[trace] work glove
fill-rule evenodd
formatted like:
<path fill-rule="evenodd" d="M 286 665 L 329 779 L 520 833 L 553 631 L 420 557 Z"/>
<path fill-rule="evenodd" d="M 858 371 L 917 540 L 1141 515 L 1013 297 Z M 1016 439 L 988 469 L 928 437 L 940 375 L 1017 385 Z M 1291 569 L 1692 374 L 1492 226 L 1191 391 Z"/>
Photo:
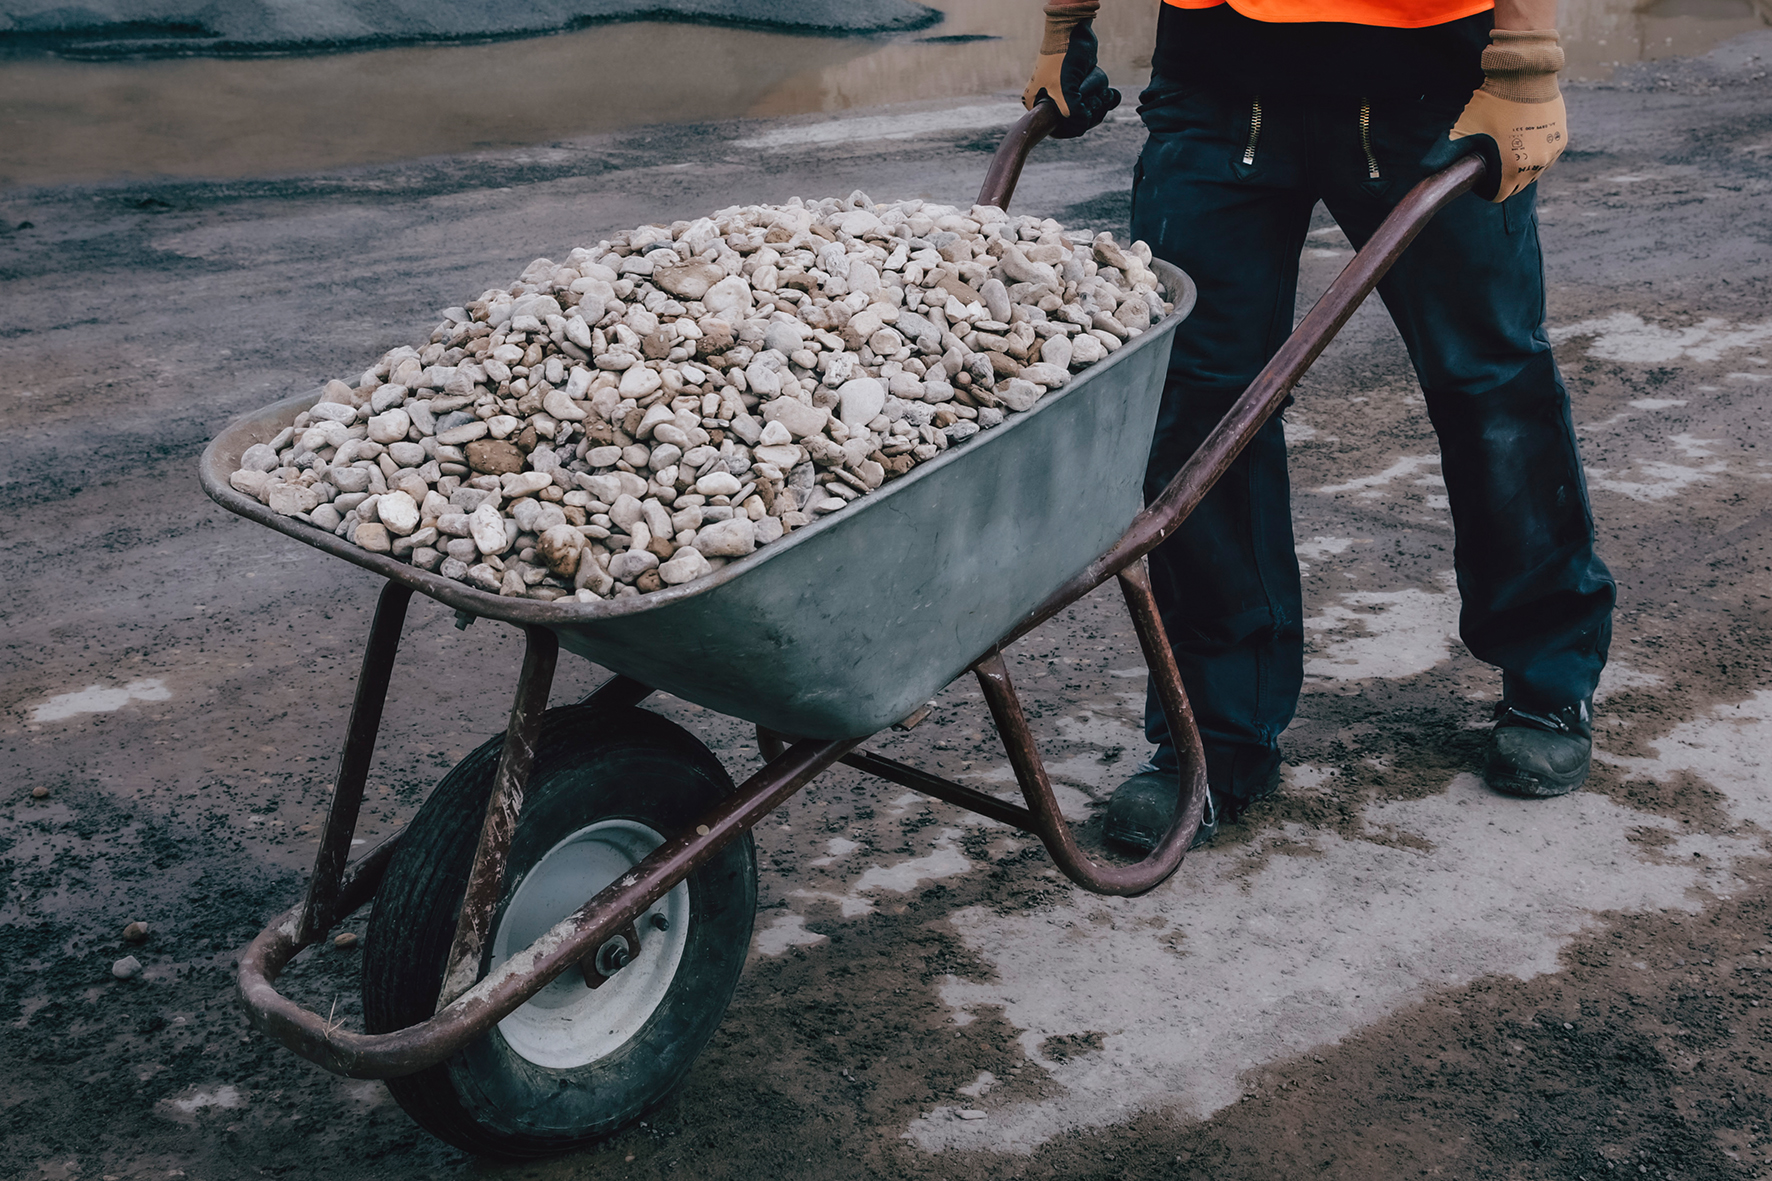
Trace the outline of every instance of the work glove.
<path fill-rule="evenodd" d="M 1024 107 L 1031 110 L 1042 96 L 1052 99 L 1062 117 L 1052 135 L 1056 138 L 1077 138 L 1100 123 L 1121 102 L 1121 94 L 1110 86 L 1108 77 L 1097 65 L 1098 43 L 1092 29 L 1092 19 L 1099 7 L 1099 0 L 1062 0 L 1045 6 L 1045 32 L 1032 76 L 1023 94 Z"/>
<path fill-rule="evenodd" d="M 1556 77 L 1565 60 L 1555 29 L 1521 31 L 1496 29 L 1480 61 L 1486 77 L 1448 133 L 1424 158 L 1423 164 L 1432 171 L 1440 171 L 1466 154 L 1480 154 L 1489 168 L 1485 178 L 1474 190 L 1489 201 L 1502 202 L 1534 182 L 1558 157 L 1567 144 L 1566 108 Z"/>

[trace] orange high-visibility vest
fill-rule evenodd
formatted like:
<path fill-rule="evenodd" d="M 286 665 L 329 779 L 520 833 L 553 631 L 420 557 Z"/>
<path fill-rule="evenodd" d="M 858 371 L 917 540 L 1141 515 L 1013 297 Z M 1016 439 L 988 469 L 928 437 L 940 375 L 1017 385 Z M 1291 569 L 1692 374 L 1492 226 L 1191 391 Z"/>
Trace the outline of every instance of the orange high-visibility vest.
<path fill-rule="evenodd" d="M 1492 8 L 1494 0 L 1230 0 L 1234 11 L 1253 20 L 1276 23 L 1337 22 L 1397 28 L 1419 28 L 1461 19 Z M 1203 9 L 1216 7 L 1227 0 L 1163 0 L 1167 4 L 1184 9 Z"/>

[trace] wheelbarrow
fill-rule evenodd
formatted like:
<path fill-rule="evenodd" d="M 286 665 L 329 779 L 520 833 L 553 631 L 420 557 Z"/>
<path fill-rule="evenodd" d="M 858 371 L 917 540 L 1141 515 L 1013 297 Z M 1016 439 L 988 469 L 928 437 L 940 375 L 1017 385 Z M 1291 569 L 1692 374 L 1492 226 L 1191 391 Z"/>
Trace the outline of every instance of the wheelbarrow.
<path fill-rule="evenodd" d="M 1480 179 L 1482 162 L 1470 157 L 1419 184 L 1392 213 L 1159 497 L 1145 505 L 1140 487 L 1174 333 L 1195 302 L 1190 278 L 1161 260 L 1152 263 L 1174 311 L 1037 405 L 813 524 L 692 584 L 595 603 L 498 597 L 363 549 L 238 493 L 227 481 L 245 448 L 272 437 L 319 393 L 288 399 L 232 423 L 203 454 L 202 487 L 224 507 L 385 577 L 307 896 L 255 937 L 239 962 L 238 995 L 253 1027 L 329 1071 L 385 1081 L 406 1111 L 432 1134 L 472 1152 L 516 1157 L 550 1155 L 604 1138 L 642 1119 L 678 1086 L 724 1016 L 749 949 L 757 893 L 753 825 L 838 762 L 1037 836 L 1068 879 L 1095 893 L 1132 896 L 1155 888 L 1179 868 L 1208 802 L 1202 747 L 1141 559 L 1183 522 L 1429 218 Z M 1002 653 L 1008 646 L 1109 580 L 1117 582 L 1182 760 L 1180 802 L 1164 837 L 1142 861 L 1118 864 L 1085 851 L 1062 816 Z M 527 644 L 507 728 L 447 774 L 406 828 L 347 865 L 406 609 L 415 590 L 473 617 L 522 627 Z M 969 672 L 977 679 L 1025 801 L 1020 805 L 864 749 L 866 739 L 892 726 L 914 726 L 943 687 Z M 373 898 L 363 965 L 364 1032 L 350 1030 L 278 993 L 277 977 L 292 958 Z M 764 766 L 738 786 L 703 743 L 640 704 L 658 690 L 756 725 Z M 1006 207 L 1029 149 L 1054 128 L 1057 112 L 1043 101 L 1014 127 L 994 158 L 978 202 Z M 547 708 L 560 646 L 615 673 L 577 705 Z"/>

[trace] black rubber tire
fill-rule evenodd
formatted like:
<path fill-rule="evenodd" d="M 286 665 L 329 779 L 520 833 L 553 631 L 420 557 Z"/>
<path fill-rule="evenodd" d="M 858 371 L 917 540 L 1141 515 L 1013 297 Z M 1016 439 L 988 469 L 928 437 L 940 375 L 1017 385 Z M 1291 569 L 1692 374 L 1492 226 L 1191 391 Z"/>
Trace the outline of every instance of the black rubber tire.
<path fill-rule="evenodd" d="M 434 1136 L 472 1153 L 513 1158 L 553 1156 L 604 1139 L 643 1118 L 671 1095 L 715 1031 L 731 999 L 748 952 L 756 904 L 756 854 L 748 833 L 688 877 L 690 924 L 684 955 L 658 1007 L 638 1033 L 613 1052 L 580 1068 L 543 1068 L 515 1054 L 497 1029 L 438 1066 L 388 1082 L 391 1092 L 407 1114 Z M 687 731 L 645 710 L 574 706 L 546 713 L 512 851 L 498 917 L 527 871 L 560 840 L 589 824 L 613 817 L 640 821 L 667 837 L 685 831 L 734 786 L 718 760 Z M 362 977 L 366 1027 L 372 1033 L 393 1031 L 432 1016 L 503 739 L 501 734 L 474 751 L 447 775 L 416 815 L 387 870 L 368 926 Z"/>

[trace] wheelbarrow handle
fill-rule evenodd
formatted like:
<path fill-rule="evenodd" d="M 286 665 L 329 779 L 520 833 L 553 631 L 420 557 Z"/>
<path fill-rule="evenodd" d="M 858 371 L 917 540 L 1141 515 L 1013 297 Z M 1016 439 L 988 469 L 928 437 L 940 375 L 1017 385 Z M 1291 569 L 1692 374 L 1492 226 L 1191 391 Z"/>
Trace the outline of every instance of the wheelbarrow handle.
<path fill-rule="evenodd" d="M 1056 105 L 1048 98 L 1043 97 L 1013 125 L 994 154 L 978 196 L 977 203 L 1007 210 L 1026 159 L 1032 148 L 1057 128 L 1061 115 Z"/>
<path fill-rule="evenodd" d="M 1441 209 L 1470 190 L 1483 177 L 1486 167 L 1480 155 L 1469 155 L 1418 183 L 1394 208 L 1162 492 L 1133 521 L 1116 544 L 1027 615 L 999 644 L 1006 647 L 1136 562 L 1174 533 L 1269 419 L 1285 402 L 1295 385 L 1418 234 Z"/>

